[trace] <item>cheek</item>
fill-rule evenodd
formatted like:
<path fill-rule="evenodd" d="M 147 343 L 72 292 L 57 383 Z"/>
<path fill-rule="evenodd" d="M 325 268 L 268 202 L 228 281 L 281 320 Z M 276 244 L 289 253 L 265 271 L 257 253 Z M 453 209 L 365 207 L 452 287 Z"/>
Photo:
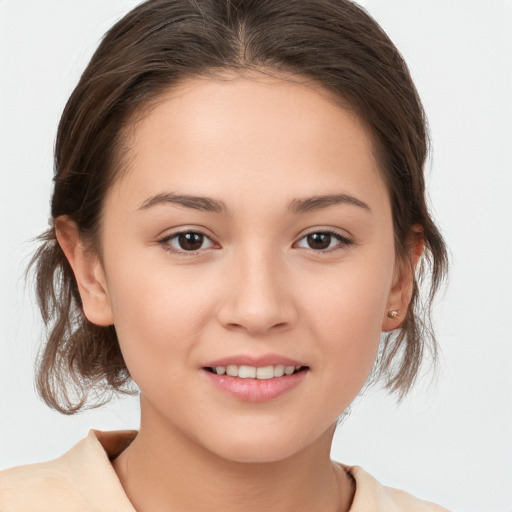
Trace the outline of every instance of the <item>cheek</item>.
<path fill-rule="evenodd" d="M 380 337 L 383 317 L 388 301 L 392 281 L 394 257 L 384 255 L 379 259 L 372 259 L 342 266 L 334 272 L 326 273 L 324 278 L 320 279 L 316 276 L 307 287 L 309 291 L 305 302 L 306 309 L 311 312 L 312 323 L 323 333 L 319 338 L 330 340 L 353 340 L 361 350 L 366 341 Z"/>
<path fill-rule="evenodd" d="M 374 260 L 371 265 L 362 265 L 359 269 L 341 269 L 335 279 L 330 278 L 318 283 L 309 297 L 307 305 L 310 319 L 311 337 L 316 340 L 321 363 L 319 370 L 326 388 L 331 388 L 333 392 L 325 395 L 318 409 L 341 411 L 348 406 L 364 384 L 373 365 L 378 349 L 381 335 L 383 315 L 385 314 L 392 278 L 394 256 L 388 257 L 384 256 L 379 262 Z"/>
<path fill-rule="evenodd" d="M 129 273 L 129 269 L 117 268 L 116 274 L 112 276 L 109 285 L 110 296 L 116 330 L 123 355 L 132 376 L 137 384 L 141 385 L 139 375 L 146 379 L 148 375 L 154 374 L 156 369 L 179 371 L 184 362 L 184 355 L 190 352 L 198 342 L 202 327 L 210 316 L 212 291 L 205 281 L 200 279 L 192 279 L 183 272 L 171 272 L 168 267 L 151 265 L 146 264 L 137 266 L 137 271 Z M 129 280 L 122 277 L 130 276 Z"/>

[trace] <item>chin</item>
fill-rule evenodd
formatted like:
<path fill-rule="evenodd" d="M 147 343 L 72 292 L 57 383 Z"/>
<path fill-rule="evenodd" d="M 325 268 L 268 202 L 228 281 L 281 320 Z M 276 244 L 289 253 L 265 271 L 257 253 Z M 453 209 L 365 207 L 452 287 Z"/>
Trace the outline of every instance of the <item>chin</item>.
<path fill-rule="evenodd" d="M 291 446 L 285 446 L 281 443 L 276 443 L 269 445 L 241 443 L 239 444 L 231 443 L 231 445 L 224 450 L 220 449 L 216 454 L 227 460 L 240 463 L 275 463 L 289 458 L 296 454 L 300 448 L 295 445 Z"/>
<path fill-rule="evenodd" d="M 257 428 L 234 432 L 227 430 L 208 442 L 209 450 L 219 456 L 229 461 L 243 463 L 275 463 L 293 457 L 318 441 L 320 436 L 308 435 L 304 431 L 294 432 L 291 428 L 279 430 L 268 427 Z"/>

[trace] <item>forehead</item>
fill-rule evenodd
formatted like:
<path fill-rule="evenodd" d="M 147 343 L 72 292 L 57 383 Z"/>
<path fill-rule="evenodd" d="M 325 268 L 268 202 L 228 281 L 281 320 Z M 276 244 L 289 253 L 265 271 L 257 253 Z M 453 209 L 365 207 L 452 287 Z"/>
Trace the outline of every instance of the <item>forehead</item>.
<path fill-rule="evenodd" d="M 375 159 L 370 135 L 355 115 L 342 107 L 319 85 L 309 80 L 290 80 L 256 73 L 242 76 L 231 74 L 187 79 L 160 96 L 137 122 L 133 124 L 127 143 L 129 150 L 128 171 L 113 188 L 124 187 L 148 195 L 164 191 L 191 192 L 180 187 L 189 188 L 203 195 L 229 195 L 228 191 L 236 191 L 238 196 L 255 192 L 255 188 L 269 196 L 277 188 L 291 197 L 303 196 L 306 189 L 310 195 L 325 193 L 340 186 L 340 178 L 350 188 L 381 194 L 384 187 Z"/>

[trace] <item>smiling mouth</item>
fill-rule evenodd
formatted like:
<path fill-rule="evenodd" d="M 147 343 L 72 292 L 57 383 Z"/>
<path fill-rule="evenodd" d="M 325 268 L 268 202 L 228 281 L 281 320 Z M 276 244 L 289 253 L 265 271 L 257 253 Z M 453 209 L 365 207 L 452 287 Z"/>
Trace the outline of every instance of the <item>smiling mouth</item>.
<path fill-rule="evenodd" d="M 225 375 L 232 377 L 243 379 L 250 379 L 267 380 L 284 377 L 309 370 L 309 367 L 305 366 L 296 366 L 272 365 L 261 367 L 242 365 L 229 365 L 225 366 L 205 367 L 205 370 L 211 373 L 222 376 Z"/>

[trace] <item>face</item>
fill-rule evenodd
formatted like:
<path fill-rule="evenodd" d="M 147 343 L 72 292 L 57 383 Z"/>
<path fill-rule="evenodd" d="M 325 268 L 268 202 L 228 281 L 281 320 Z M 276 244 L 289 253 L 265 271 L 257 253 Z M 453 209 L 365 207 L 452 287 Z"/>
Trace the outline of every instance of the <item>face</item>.
<path fill-rule="evenodd" d="M 128 171 L 116 180 L 106 199 L 100 236 L 101 254 L 94 271 L 101 291 L 91 297 L 84 284 L 81 288 L 86 314 L 93 323 L 114 323 L 126 363 L 141 392 L 144 413 L 166 423 L 174 431 L 215 454 L 231 460 L 266 461 L 284 458 L 312 444 L 326 434 L 360 390 L 373 364 L 382 330 L 393 328 L 385 313 L 401 305 L 401 279 L 395 257 L 390 199 L 373 156 L 370 136 L 354 116 L 336 105 L 318 88 L 267 77 L 245 78 L 232 76 L 229 80 L 193 78 L 167 93 L 134 128 L 129 140 Z"/>

